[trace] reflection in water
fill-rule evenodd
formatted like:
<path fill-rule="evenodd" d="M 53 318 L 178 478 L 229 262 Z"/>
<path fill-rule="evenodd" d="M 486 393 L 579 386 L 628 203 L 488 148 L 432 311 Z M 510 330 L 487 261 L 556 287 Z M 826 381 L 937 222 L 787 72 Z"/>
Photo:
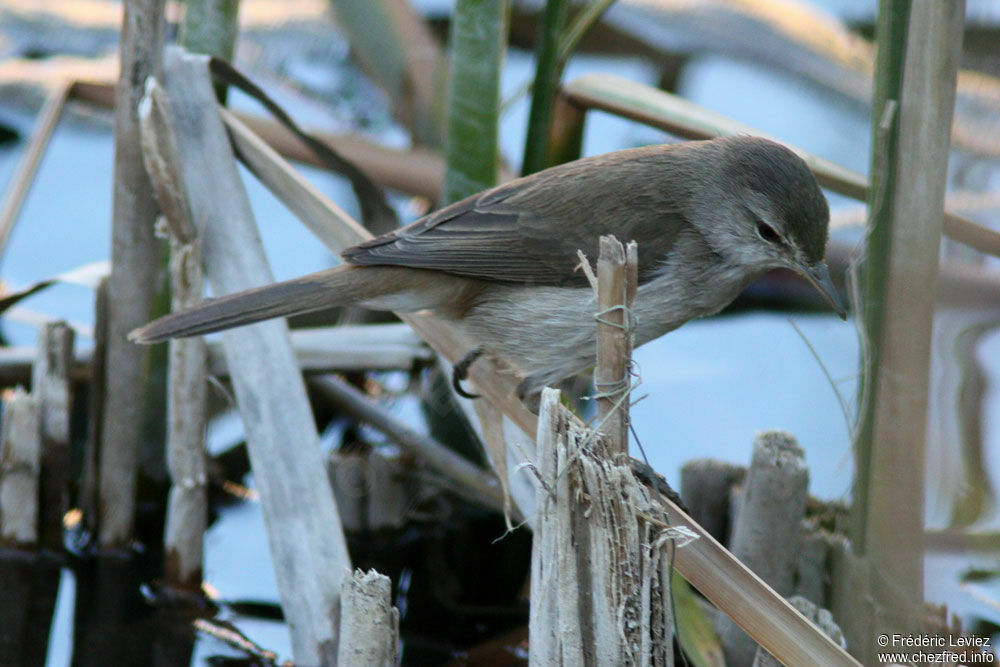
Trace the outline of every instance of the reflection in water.
<path fill-rule="evenodd" d="M 985 465 L 984 452 L 983 422 L 986 412 L 985 400 L 988 381 L 982 365 L 978 361 L 976 352 L 983 337 L 996 329 L 1000 320 L 993 320 L 974 325 L 960 332 L 955 341 L 955 354 L 957 366 L 961 374 L 961 380 L 959 385 L 957 410 L 960 435 L 957 453 L 964 468 L 964 483 L 955 488 L 954 504 L 952 509 L 950 527 L 967 526 L 986 517 L 996 506 L 995 490 Z"/>
<path fill-rule="evenodd" d="M 992 315 L 985 321 L 982 311 L 943 309 L 938 312 L 935 323 L 930 410 L 928 416 L 927 489 L 926 500 L 928 529 L 966 527 L 992 518 L 996 498 L 986 455 L 985 421 L 989 413 L 988 393 L 989 379 L 979 355 L 983 340 L 996 329 L 998 322 Z"/>

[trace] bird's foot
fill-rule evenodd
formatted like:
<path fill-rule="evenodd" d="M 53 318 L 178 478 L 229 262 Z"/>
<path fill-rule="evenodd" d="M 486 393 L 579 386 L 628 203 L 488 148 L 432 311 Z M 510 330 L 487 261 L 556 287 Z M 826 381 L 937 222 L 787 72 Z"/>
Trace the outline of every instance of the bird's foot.
<path fill-rule="evenodd" d="M 468 373 L 471 366 L 486 350 L 481 346 L 478 346 L 467 353 L 453 366 L 452 383 L 453 388 L 458 395 L 468 399 L 475 399 L 481 396 L 478 394 L 470 394 L 462 387 L 461 383 L 468 378 Z"/>
<path fill-rule="evenodd" d="M 634 458 L 630 460 L 633 474 L 641 481 L 657 490 L 658 492 L 671 501 L 686 513 L 690 513 L 680 496 L 669 484 L 663 476 L 658 473 L 650 466 L 646 463 Z"/>

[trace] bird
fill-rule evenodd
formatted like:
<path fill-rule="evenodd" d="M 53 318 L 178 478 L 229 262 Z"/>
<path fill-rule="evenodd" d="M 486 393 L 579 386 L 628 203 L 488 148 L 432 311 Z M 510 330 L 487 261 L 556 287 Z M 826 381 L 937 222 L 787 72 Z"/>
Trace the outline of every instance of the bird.
<path fill-rule="evenodd" d="M 209 333 L 276 317 L 347 305 L 402 312 L 429 310 L 453 322 L 479 346 L 468 354 L 460 373 L 482 352 L 499 358 L 518 375 L 521 399 L 594 366 L 596 296 L 580 266 L 578 251 L 595 258 L 602 234 L 638 243 L 638 285 L 633 307 L 635 345 L 642 345 L 692 320 L 719 312 L 759 275 L 774 269 L 790 269 L 810 282 L 844 320 L 847 316 L 824 263 L 830 208 L 808 165 L 789 148 L 768 139 L 745 135 L 638 147 L 575 160 L 509 182 L 464 199 L 405 226 L 342 251 L 342 265 L 302 277 L 207 300 L 187 310 L 167 315 L 131 332 L 130 339 L 141 344 Z"/>

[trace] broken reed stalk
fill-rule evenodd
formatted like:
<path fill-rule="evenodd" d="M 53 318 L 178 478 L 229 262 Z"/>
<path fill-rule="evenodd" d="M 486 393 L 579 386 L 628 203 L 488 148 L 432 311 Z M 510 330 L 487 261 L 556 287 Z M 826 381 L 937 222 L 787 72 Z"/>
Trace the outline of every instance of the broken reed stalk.
<path fill-rule="evenodd" d="M 767 431 L 758 435 L 755 441 L 750 467 L 743 485 L 729 547 L 733 554 L 749 567 L 780 595 L 788 597 L 793 591 L 796 566 L 802 543 L 803 522 L 808 491 L 809 473 L 804 461 L 805 453 L 792 435 L 779 431 Z M 729 664 L 752 664 L 758 644 L 727 617 L 721 619 L 719 633 Z"/>
<path fill-rule="evenodd" d="M 233 61 L 234 48 L 239 29 L 239 0 L 187 0 L 184 4 L 184 12 L 179 34 L 179 44 L 190 52 L 218 56 L 228 61 Z M 214 85 L 219 101 L 225 105 L 227 98 L 227 85 L 217 80 Z"/>
<path fill-rule="evenodd" d="M 631 340 L 632 330 L 631 303 L 627 300 L 629 283 L 635 284 L 635 276 L 627 277 L 626 252 L 621 243 L 612 236 L 601 236 L 600 241 L 600 252 L 597 264 L 598 295 L 597 328 L 597 350 L 594 380 L 598 413 L 598 430 L 605 435 L 612 454 L 628 454 L 628 414 L 630 382 L 629 369 L 631 358 Z M 629 270 L 634 274 L 636 263 Z"/>
<path fill-rule="evenodd" d="M 332 490 L 326 475 L 314 420 L 290 343 L 287 325 L 283 320 L 273 320 L 225 332 L 222 336 L 235 393 L 247 436 L 248 451 L 260 493 L 262 509 L 284 613 L 289 621 L 294 659 L 299 664 L 330 664 L 336 660 L 340 585 L 350 561 Z M 165 85 L 182 175 L 183 191 L 195 222 L 200 226 L 206 273 L 215 294 L 231 293 L 273 281 L 225 128 L 221 123 L 205 57 L 191 56 L 172 46 L 166 51 Z"/>
<path fill-rule="evenodd" d="M 37 545 L 39 533 L 39 479 L 41 464 L 40 412 L 37 400 L 18 387 L 4 399 L 2 422 L 0 429 L 0 546 L 19 548 L 32 548 Z"/>
<path fill-rule="evenodd" d="M 64 322 L 53 322 L 45 325 L 40 333 L 36 359 L 32 374 L 32 393 L 38 402 L 42 448 L 41 458 L 40 545 L 44 548 L 59 552 L 63 549 L 63 518 L 69 506 L 70 468 L 71 464 L 70 449 L 71 372 L 75 337 L 73 330 Z"/>
<path fill-rule="evenodd" d="M 148 350 L 127 341 L 128 332 L 148 321 L 157 286 L 160 250 L 153 228 L 158 212 L 151 185 L 144 169 L 139 135 L 138 108 L 144 80 L 160 70 L 164 35 L 164 2 L 160 0 L 127 0 L 123 5 L 120 74 L 117 89 L 114 126 L 115 150 L 112 231 L 112 272 L 109 280 L 108 319 L 106 362 L 109 372 L 105 378 L 105 397 L 98 473 L 99 495 L 98 543 L 102 549 L 126 550 L 130 547 L 134 525 L 138 456 L 146 410 Z"/>
<path fill-rule="evenodd" d="M 109 278 L 105 277 L 99 283 L 94 294 L 94 338 L 93 353 L 90 364 L 90 376 L 88 384 L 89 397 L 87 411 L 90 416 L 86 438 L 77 505 L 82 511 L 84 525 L 91 534 L 96 534 L 99 517 L 99 457 L 102 435 L 105 400 L 106 357 L 108 329 L 108 288 Z"/>
<path fill-rule="evenodd" d="M 957 72 L 961 56 L 965 2 L 885 4 L 904 15 L 905 52 L 893 63 L 899 69 L 899 102 L 895 136 L 887 151 L 886 201 L 872 229 L 873 240 L 866 256 L 865 324 L 870 353 L 863 361 L 867 392 L 857 444 L 859 481 L 868 485 L 866 495 L 853 508 L 859 513 L 855 536 L 859 552 L 870 558 L 872 593 L 879 612 L 858 644 L 874 651 L 876 635 L 906 632 L 918 626 L 923 615 L 924 587 L 924 500 L 925 458 L 934 302 L 926 297 L 936 290 Z"/>
<path fill-rule="evenodd" d="M 207 477 L 204 447 L 204 434 L 208 423 L 207 388 L 207 347 L 203 336 L 169 341 L 167 405 L 166 459 L 171 485 L 168 497 L 164 535 L 165 559 L 165 577 L 172 585 L 191 590 L 200 590 L 203 570 L 203 540 L 208 518 Z M 182 193 L 182 179 L 164 92 L 152 77 L 146 81 L 146 92 L 139 106 L 139 113 L 144 162 L 170 234 L 169 274 L 171 290 L 171 310 L 175 312 L 198 304 L 202 299 L 204 287 L 200 242 Z"/>
<path fill-rule="evenodd" d="M 596 431 L 582 427 L 560 403 L 558 390 L 545 389 L 542 395 L 536 449 L 538 484 L 532 556 L 531 614 L 529 622 L 531 661 L 538 664 L 584 664 L 588 655 L 599 664 L 673 664 L 673 620 L 670 588 L 674 545 L 667 542 L 680 535 L 658 518 L 666 514 L 657 494 L 636 481 L 627 458 L 632 327 L 631 306 L 637 283 L 637 245 L 630 241 L 627 251 L 614 236 L 601 236 L 597 270 L 597 359 L 594 380 L 598 404 L 598 426 Z"/>
<path fill-rule="evenodd" d="M 366 573 L 356 569 L 352 574 L 344 578 L 341 589 L 341 624 L 337 663 L 340 667 L 393 666 L 399 663 L 399 610 L 391 605 L 392 582 L 389 578 L 371 569 Z"/>
<path fill-rule="evenodd" d="M 203 565 L 203 540 L 208 518 L 208 483 L 204 447 L 204 436 L 208 420 L 207 390 L 208 386 L 206 342 L 201 336 L 188 339 L 173 340 L 169 342 L 166 458 L 171 484 L 168 500 L 164 535 L 165 547 L 165 576 L 169 582 L 190 590 L 201 590 Z M 200 246 L 197 241 L 186 244 L 172 238 L 169 267 L 171 290 L 171 306 L 173 313 L 201 302 L 204 288 Z"/>
<path fill-rule="evenodd" d="M 639 483 L 632 473 L 630 464 L 610 455 L 610 447 L 602 435 L 581 425 L 561 403 L 558 390 L 547 388 L 542 392 L 537 439 L 536 470 L 539 479 L 532 553 L 530 633 L 530 663 L 535 664 L 673 664 L 673 620 L 670 593 L 672 538 L 683 535 L 656 518 L 665 516 L 658 494 Z"/>
<path fill-rule="evenodd" d="M 30 139 L 26 150 L 7 188 L 0 210 L 0 256 L 2 256 L 17 219 L 36 175 L 43 156 L 60 118 L 73 86 L 72 82 L 66 81 L 51 89 L 40 112 L 36 127 Z"/>

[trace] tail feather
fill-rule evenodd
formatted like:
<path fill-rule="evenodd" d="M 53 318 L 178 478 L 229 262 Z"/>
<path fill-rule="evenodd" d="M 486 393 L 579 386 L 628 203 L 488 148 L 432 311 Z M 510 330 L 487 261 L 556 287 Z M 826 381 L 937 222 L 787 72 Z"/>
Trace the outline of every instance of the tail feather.
<path fill-rule="evenodd" d="M 129 333 L 129 339 L 135 342 L 149 344 L 176 338 L 206 334 L 273 318 L 301 314 L 333 306 L 351 304 L 368 297 L 378 282 L 359 279 L 357 267 L 342 265 L 333 269 L 312 274 L 299 278 L 207 300 L 189 309 L 162 317 Z"/>

